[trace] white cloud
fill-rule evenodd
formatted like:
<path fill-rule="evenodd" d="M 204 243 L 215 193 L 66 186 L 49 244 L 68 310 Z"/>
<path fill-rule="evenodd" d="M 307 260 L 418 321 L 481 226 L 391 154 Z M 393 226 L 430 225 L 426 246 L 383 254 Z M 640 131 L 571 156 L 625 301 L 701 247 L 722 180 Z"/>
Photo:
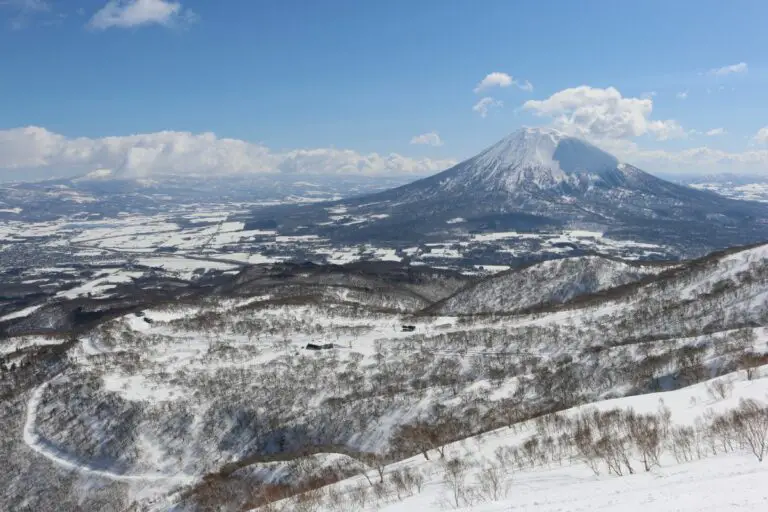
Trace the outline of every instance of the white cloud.
<path fill-rule="evenodd" d="M 746 62 L 741 62 L 736 64 L 725 66 L 718 68 L 709 69 L 708 74 L 714 76 L 725 76 L 730 74 L 747 73 L 748 71 L 748 66 Z"/>
<path fill-rule="evenodd" d="M 396 173 L 411 174 L 421 174 L 442 171 L 456 164 L 455 160 L 448 159 L 438 160 L 426 158 L 420 159 L 411 158 L 397 154 L 381 155 L 377 153 L 361 154 L 351 150 L 342 150 L 322 148 L 307 150 L 297 150 L 270 155 L 278 162 L 277 169 L 281 172 L 291 172 L 322 175 L 339 174 L 353 174 L 376 175 Z"/>
<path fill-rule="evenodd" d="M 757 144 L 768 144 L 768 125 L 760 129 L 752 139 L 753 142 Z"/>
<path fill-rule="evenodd" d="M 655 91 L 649 91 L 641 93 L 641 98 L 646 99 L 652 98 L 657 96 L 657 92 Z"/>
<path fill-rule="evenodd" d="M 662 141 L 672 139 L 686 138 L 688 135 L 681 125 L 675 120 L 665 120 L 663 121 L 657 120 L 648 122 L 648 132 L 657 138 L 655 139 Z"/>
<path fill-rule="evenodd" d="M 157 24 L 168 26 L 193 20 L 195 16 L 191 10 L 183 8 L 180 2 L 168 0 L 109 0 L 106 5 L 93 15 L 89 23 L 91 27 L 98 29 L 106 29 L 114 27 L 121 28 L 135 27 L 140 25 Z"/>
<path fill-rule="evenodd" d="M 684 100 L 688 98 L 688 90 L 687 90 L 676 93 L 676 97 L 679 99 Z"/>
<path fill-rule="evenodd" d="M 415 136 L 410 139 L 410 144 L 424 145 L 437 146 L 442 146 L 443 142 L 440 137 L 439 134 L 433 131 Z"/>
<path fill-rule="evenodd" d="M 550 119 L 554 126 L 566 132 L 589 140 L 624 161 L 651 172 L 685 172 L 692 173 L 715 172 L 744 172 L 768 174 L 768 150 L 751 150 L 731 152 L 705 147 L 698 147 L 675 151 L 660 149 L 647 149 L 640 147 L 633 138 L 644 135 L 651 135 L 660 140 L 702 133 L 695 130 L 686 132 L 676 120 L 655 120 L 651 118 L 653 103 L 651 97 L 639 98 L 625 98 L 614 88 L 604 89 L 582 86 L 561 91 L 544 100 L 529 100 L 522 106 L 536 115 Z M 755 135 L 752 142 L 768 144 L 768 125 Z M 703 133 L 708 136 L 725 135 L 726 129 L 715 128 Z"/>
<path fill-rule="evenodd" d="M 276 152 L 263 145 L 236 139 L 219 138 L 211 133 L 198 134 L 168 131 L 119 137 L 89 138 L 69 138 L 42 128 L 33 126 L 0 131 L 0 168 L 21 173 L 25 170 L 45 171 L 49 176 L 78 174 L 100 169 L 112 169 L 116 175 L 127 177 L 146 177 L 152 175 L 199 175 L 247 173 L 292 172 L 312 174 L 357 174 L 372 175 L 388 173 L 405 173 L 422 174 L 446 169 L 454 164 L 454 160 L 416 159 L 396 154 L 382 155 L 377 153 L 361 154 L 354 151 L 330 148 L 304 149 Z"/>
<path fill-rule="evenodd" d="M 531 82 L 527 80 L 526 80 L 522 83 L 517 83 L 517 86 L 522 90 L 529 92 L 533 91 L 533 86 Z"/>
<path fill-rule="evenodd" d="M 8 18 L 11 28 L 18 30 L 25 28 L 37 16 L 43 14 L 51 15 L 52 7 L 49 0 L 0 0 L 0 8 L 4 8 L 12 14 Z"/>
<path fill-rule="evenodd" d="M 512 77 L 506 73 L 500 72 L 494 72 L 490 73 L 478 83 L 474 90 L 475 94 L 485 89 L 497 86 L 500 87 L 509 87 L 514 81 Z"/>
<path fill-rule="evenodd" d="M 50 10 L 51 6 L 48 0 L 0 0 L 0 7 L 8 7 L 19 12 L 27 11 L 28 12 L 32 12 L 37 11 L 37 12 Z"/>
<path fill-rule="evenodd" d="M 522 90 L 529 91 L 533 91 L 533 85 L 527 80 L 521 82 L 505 72 L 493 72 L 490 73 L 478 83 L 474 90 L 475 94 L 493 87 L 499 87 L 503 88 L 514 85 Z"/>
<path fill-rule="evenodd" d="M 500 108 L 503 106 L 503 102 L 501 100 L 497 100 L 491 97 L 484 97 L 479 100 L 472 108 L 472 110 L 480 114 L 481 118 L 485 118 L 490 110 L 494 108 Z"/>
<path fill-rule="evenodd" d="M 620 158 L 650 172 L 685 172 L 699 174 L 709 172 L 746 172 L 765 175 L 768 170 L 768 150 L 756 150 L 740 152 L 730 152 L 704 147 L 691 148 L 679 151 L 651 150 L 643 150 L 634 146 L 615 153 Z"/>
<path fill-rule="evenodd" d="M 661 140 L 686 137 L 686 133 L 676 120 L 650 120 L 653 107 L 652 98 L 639 98 L 623 97 L 617 89 L 610 87 L 603 89 L 585 85 L 560 91 L 544 100 L 530 100 L 523 103 L 523 108 L 532 112 L 537 116 L 550 118 L 556 127 L 568 133 L 592 140 L 613 139 L 623 139 L 650 134 Z"/>
<path fill-rule="evenodd" d="M 768 150 L 752 150 L 729 152 L 704 146 L 679 150 L 651 149 L 640 147 L 636 142 L 625 139 L 603 139 L 594 141 L 598 146 L 619 158 L 621 161 L 629 163 L 651 173 L 679 173 L 700 174 L 730 172 L 768 175 Z"/>

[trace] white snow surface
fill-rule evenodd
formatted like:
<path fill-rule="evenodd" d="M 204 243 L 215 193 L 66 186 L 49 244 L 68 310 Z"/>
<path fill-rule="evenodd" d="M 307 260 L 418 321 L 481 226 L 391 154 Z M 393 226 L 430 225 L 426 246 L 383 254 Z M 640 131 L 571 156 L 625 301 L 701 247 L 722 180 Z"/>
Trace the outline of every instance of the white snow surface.
<path fill-rule="evenodd" d="M 201 270 L 205 271 L 213 269 L 218 270 L 229 270 L 237 268 L 237 264 L 229 264 L 218 261 L 208 261 L 197 259 L 191 259 L 178 256 L 164 256 L 138 258 L 137 262 L 141 265 L 154 268 L 161 268 L 170 274 L 175 275 L 183 279 L 191 280 L 197 271 Z"/>
<path fill-rule="evenodd" d="M 132 314 L 117 320 L 119 340 L 85 339 L 72 357 L 71 380 L 55 380 L 31 394 L 23 440 L 35 451 L 59 465 L 104 478 L 142 482 L 170 478 L 173 485 L 201 475 L 224 460 L 236 459 L 244 444 L 222 454 L 215 446 L 216 437 L 194 426 L 191 439 L 185 438 L 181 450 L 171 445 L 178 440 L 165 430 L 170 424 L 159 422 L 155 431 L 143 424 L 136 444 L 136 462 L 117 475 L 100 466 L 98 460 L 62 441 L 69 429 L 51 427 L 56 407 L 67 407 L 68 387 L 77 385 L 82 377 L 97 376 L 92 402 L 109 395 L 138 407 L 159 405 L 157 411 L 185 403 L 194 419 L 217 406 L 224 393 L 201 399 L 205 378 L 218 372 L 242 379 L 227 388 L 229 398 L 239 398 L 237 389 L 244 389 L 249 403 L 248 387 L 272 370 L 305 358 L 322 378 L 331 361 L 338 360 L 345 365 L 359 353 L 363 367 L 375 361 L 379 340 L 394 361 L 408 357 L 408 346 L 416 347 L 419 336 L 470 330 L 554 325 L 578 327 L 588 322 L 609 324 L 642 310 L 639 298 L 677 299 L 685 286 L 699 307 L 708 305 L 707 293 L 719 279 L 738 280 L 743 271 L 766 261 L 768 245 L 718 257 L 716 264 L 672 278 L 667 291 L 652 283 L 632 293 L 579 309 L 462 324 L 456 317 L 411 318 L 382 314 L 334 313 L 331 307 L 283 305 L 237 312 L 217 331 L 208 332 L 194 323 L 187 326 L 170 322 L 206 312 L 203 306 L 158 307 L 142 312 L 152 323 Z M 497 503 L 477 503 L 466 511 L 519 510 L 738 510 L 763 510 L 765 494 L 759 484 L 768 474 L 750 455 L 730 454 L 685 464 L 667 461 L 651 473 L 626 477 L 592 476 L 587 468 L 577 464 L 517 472 L 511 477 L 512 491 L 507 500 Z M 736 386 L 730 399 L 715 401 L 700 385 L 661 395 L 647 395 L 598 403 L 598 408 L 631 407 L 640 412 L 656 409 L 660 397 L 672 409 L 675 423 L 686 424 L 708 411 L 732 407 L 741 396 L 767 401 L 768 381 L 764 378 L 747 383 L 739 373 L 730 375 Z M 390 409 L 372 429 L 357 431 L 347 444 L 369 452 L 385 447 L 393 429 L 433 406 L 436 394 L 427 394 L 423 400 Z M 384 502 L 379 510 L 441 510 L 444 488 L 436 462 L 417 457 L 398 464 L 413 464 L 429 475 L 424 492 L 401 501 Z M 520 435 L 502 431 L 451 446 L 455 454 L 490 460 L 495 446 L 521 443 Z M 743 284 L 742 292 L 724 308 L 749 315 L 763 310 L 767 300 L 764 281 Z M 580 353 L 584 346 L 552 345 L 547 339 L 537 339 L 527 351 L 550 360 L 560 352 Z M 323 400 L 333 395 L 330 386 L 319 386 L 296 408 L 302 414 L 322 408 Z M 99 277 L 77 293 L 104 290 L 130 276 L 120 275 Z M 256 296 L 229 300 L 211 307 L 226 311 L 269 297 Z M 307 342 L 330 342 L 339 346 L 335 351 L 314 354 L 302 350 Z M 293 389 L 296 395 L 316 381 L 298 371 Z M 666 332 L 650 332 L 660 344 L 698 343 L 694 340 L 661 338 Z M 249 334 L 233 327 L 246 319 L 260 321 Z M 460 398 L 488 385 L 479 379 L 460 391 Z M 508 393 L 516 385 L 513 377 L 493 393 Z M 415 322 L 416 333 L 400 332 L 403 322 Z M 86 425 L 96 420 L 85 408 L 79 416 Z M 684 492 L 704 496 L 704 502 L 682 499 Z M 759 330 L 760 347 L 765 346 L 766 331 Z M 274 372 L 282 379 L 294 374 Z"/>
<path fill-rule="evenodd" d="M 561 172 L 558 164 L 554 159 L 554 154 L 561 140 L 568 137 L 563 133 L 553 129 L 535 128 L 526 128 L 515 132 L 480 153 L 476 158 L 475 164 L 503 168 L 520 167 L 524 168 L 549 167 Z"/>
<path fill-rule="evenodd" d="M 648 275 L 656 274 L 669 267 L 661 265 L 648 265 L 632 264 L 599 256 L 585 256 L 546 261 L 520 269 L 511 270 L 471 285 L 443 301 L 436 310 L 443 314 L 470 314 L 517 311 L 539 304 L 564 302 L 579 295 L 597 292 L 602 290 L 636 281 Z"/>
<path fill-rule="evenodd" d="M 120 269 L 116 269 L 98 277 L 97 278 L 74 288 L 60 292 L 56 296 L 70 299 L 88 295 L 98 296 L 106 294 L 111 290 L 121 284 L 130 283 L 133 279 L 138 278 L 143 276 L 144 272 L 128 271 L 124 271 Z"/>
<path fill-rule="evenodd" d="M 690 462 L 679 463 L 669 454 L 662 455 L 661 465 L 645 473 L 640 467 L 635 475 L 617 476 L 603 472 L 597 477 L 580 461 L 565 461 L 560 465 L 553 463 L 507 473 L 503 480 L 508 490 L 503 497 L 495 501 L 487 501 L 475 496 L 472 503 L 457 507 L 450 503 L 450 491 L 443 479 L 440 456 L 433 450 L 429 461 L 420 455 L 386 466 L 385 474 L 407 467 L 425 476 L 423 490 L 397 498 L 393 493 L 384 501 L 354 510 L 389 512 L 435 512 L 449 510 L 472 512 L 534 511 L 539 512 L 584 512 L 601 511 L 624 512 L 735 512 L 768 510 L 768 493 L 765 489 L 768 465 L 760 462 L 746 449 L 713 456 L 708 452 Z M 734 387 L 731 396 L 724 398 L 713 398 L 707 391 L 708 382 L 671 392 L 650 394 L 605 401 L 574 408 L 561 414 L 576 416 L 585 408 L 596 408 L 603 411 L 632 409 L 637 413 L 656 413 L 664 405 L 672 411 L 671 423 L 676 426 L 690 426 L 710 412 L 721 413 L 736 407 L 740 399 L 755 399 L 765 403 L 768 390 L 768 378 L 747 381 L 743 374 L 733 373 L 719 378 L 731 382 Z M 473 463 L 477 468 L 488 467 L 496 462 L 495 451 L 501 447 L 519 446 L 536 433 L 535 421 L 529 421 L 516 430 L 504 428 L 451 444 L 446 448 L 446 458 L 454 458 Z M 366 481 L 364 476 L 357 476 L 332 485 L 344 494 Z M 477 469 L 467 475 L 466 482 L 470 487 L 476 485 Z M 317 508 L 318 512 L 330 512 L 334 509 L 327 505 Z M 376 472 L 369 472 L 368 478 L 377 479 Z"/>
<path fill-rule="evenodd" d="M 149 401 L 158 402 L 171 401 L 186 394 L 185 391 L 178 387 L 151 381 L 141 374 L 128 376 L 123 376 L 111 374 L 103 376 L 104 389 L 105 391 L 117 393 L 124 398 L 131 401 L 141 401 L 145 400 Z"/>
<path fill-rule="evenodd" d="M 525 182 L 541 187 L 546 187 L 568 180 L 571 173 L 575 172 L 597 174 L 608 169 L 617 167 L 619 162 L 612 156 L 586 142 L 554 129 L 546 128 L 523 128 L 494 144 L 469 161 L 471 168 L 478 171 L 469 174 L 474 178 L 479 178 L 484 181 L 497 181 L 504 190 L 513 191 Z M 484 176 L 473 176 L 481 171 Z M 567 145 L 563 151 L 563 144 Z"/>
<path fill-rule="evenodd" d="M 690 299 L 696 297 L 698 294 L 705 293 L 711 289 L 714 284 L 731 280 L 736 275 L 754 265 L 764 265 L 768 258 L 768 244 L 764 244 L 753 248 L 733 253 L 722 258 L 713 273 L 709 275 L 707 280 L 701 281 L 694 281 L 680 291 L 681 297 Z"/>
<path fill-rule="evenodd" d="M 12 313 L 0 317 L 0 321 L 5 321 L 28 316 L 33 313 L 41 307 L 42 307 L 42 303 L 38 305 L 34 305 Z"/>

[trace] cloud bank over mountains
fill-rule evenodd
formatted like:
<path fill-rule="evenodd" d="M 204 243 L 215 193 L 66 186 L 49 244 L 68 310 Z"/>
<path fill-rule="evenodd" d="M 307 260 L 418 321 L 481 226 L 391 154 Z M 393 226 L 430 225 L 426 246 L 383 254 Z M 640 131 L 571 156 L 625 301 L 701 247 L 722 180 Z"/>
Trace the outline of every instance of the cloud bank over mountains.
<path fill-rule="evenodd" d="M 275 150 L 261 143 L 219 137 L 213 133 L 170 131 L 95 138 L 69 137 L 37 125 L 0 130 L 0 178 L 16 180 L 71 176 L 107 169 L 111 176 L 133 178 L 194 175 L 199 176 L 228 175 L 242 173 L 283 173 L 372 176 L 393 174 L 422 176 L 439 172 L 472 155 L 465 154 L 450 158 L 409 157 L 399 154 L 362 153 L 349 149 L 326 148 Z M 655 93 L 645 93 L 637 97 L 625 96 L 615 87 L 602 88 L 582 85 L 554 92 L 548 97 L 524 101 L 519 111 L 526 112 L 541 123 L 592 142 L 620 159 L 654 173 L 693 173 L 730 172 L 768 175 L 768 125 L 744 137 L 744 149 L 739 151 L 721 149 L 705 144 L 730 134 L 725 127 L 702 129 L 684 127 L 675 119 L 659 119 L 654 114 Z M 491 72 L 478 85 L 478 89 L 507 87 L 520 84 L 508 74 Z M 436 148 L 445 144 L 436 129 L 410 137 L 410 144 Z M 472 109 L 482 117 L 502 107 L 502 102 L 486 95 Z M 716 69 L 709 73 L 720 75 L 746 72 L 746 66 L 738 64 Z"/>
<path fill-rule="evenodd" d="M 123 136 L 96 138 L 71 138 L 40 127 L 31 126 L 0 131 L 0 178 L 22 181 L 29 178 L 65 177 L 89 173 L 97 169 L 109 169 L 114 177 L 137 178 L 172 176 L 220 176 L 244 173 L 293 173 L 313 175 L 340 175 L 377 176 L 395 174 L 409 174 L 415 177 L 436 173 L 457 163 L 458 159 L 414 158 L 398 154 L 360 153 L 350 149 L 323 148 L 276 151 L 262 144 L 237 139 L 221 138 L 212 133 L 199 133 L 169 131 Z M 676 130 L 675 126 L 643 117 L 644 108 L 631 101 L 627 104 L 617 100 L 614 111 L 590 106 L 578 116 L 570 112 L 574 105 L 558 97 L 534 103 L 537 110 L 552 119 L 552 125 L 590 140 L 619 158 L 651 172 L 746 172 L 768 174 L 768 126 L 760 129 L 752 138 L 747 151 L 733 152 L 702 146 L 679 150 L 646 149 L 631 140 L 632 135 L 645 134 L 660 139 L 670 136 L 664 130 Z M 412 143 L 433 146 L 443 143 L 435 133 L 427 133 L 413 138 Z M 719 128 L 701 135 L 710 137 L 722 133 Z M 625 110 L 636 115 L 625 116 L 620 113 Z M 596 118 L 584 124 L 591 115 Z"/>
<path fill-rule="evenodd" d="M 169 175 L 225 175 L 241 173 L 275 173 L 284 172 L 334 175 L 338 174 L 377 175 L 392 173 L 422 175 L 440 171 L 454 164 L 454 159 L 411 158 L 393 153 L 387 155 L 375 153 L 363 154 L 350 150 L 332 148 L 300 149 L 285 151 L 275 151 L 262 144 L 236 139 L 220 138 L 212 133 L 194 133 L 170 131 L 114 137 L 94 138 L 70 138 L 41 127 L 31 126 L 0 131 L 0 168 L 19 179 L 24 179 L 24 171 L 36 170 L 38 175 L 57 177 L 87 173 L 97 169 L 111 169 L 115 175 L 130 178 Z"/>
<path fill-rule="evenodd" d="M 638 98 L 624 96 L 615 87 L 599 88 L 583 85 L 561 90 L 542 100 L 527 100 L 522 107 L 551 126 L 567 133 L 590 141 L 624 161 L 634 164 L 649 172 L 707 173 L 712 172 L 748 172 L 768 175 L 768 149 L 764 148 L 768 143 L 768 126 L 761 129 L 752 137 L 748 148 L 743 151 L 730 151 L 704 146 L 673 150 L 658 148 L 651 149 L 638 143 L 638 138 L 649 138 L 658 142 L 663 142 L 675 139 L 688 139 L 687 144 L 695 143 L 696 136 L 702 135 L 709 138 L 724 135 L 728 131 L 722 127 L 703 132 L 693 129 L 686 129 L 675 119 L 654 119 L 653 114 L 653 103 L 655 94 L 645 94 Z M 718 74 L 745 72 L 746 66 L 736 65 L 712 71 Z"/>

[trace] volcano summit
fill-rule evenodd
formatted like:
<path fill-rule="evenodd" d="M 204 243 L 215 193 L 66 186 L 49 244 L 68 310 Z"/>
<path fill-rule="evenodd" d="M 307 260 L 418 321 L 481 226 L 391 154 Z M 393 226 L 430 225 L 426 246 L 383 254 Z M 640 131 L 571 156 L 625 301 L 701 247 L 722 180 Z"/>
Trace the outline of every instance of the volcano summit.
<path fill-rule="evenodd" d="M 729 246 L 768 240 L 768 205 L 731 199 L 665 181 L 620 160 L 586 141 L 547 128 L 522 128 L 473 157 L 443 172 L 391 190 L 335 202 L 298 207 L 265 209 L 254 212 L 253 220 L 259 223 L 268 222 L 287 234 L 314 234 L 348 242 L 375 240 L 410 243 L 428 240 L 442 240 L 460 233 L 510 230 L 525 231 L 568 229 L 596 229 L 611 237 L 667 245 L 681 255 L 690 256 Z"/>

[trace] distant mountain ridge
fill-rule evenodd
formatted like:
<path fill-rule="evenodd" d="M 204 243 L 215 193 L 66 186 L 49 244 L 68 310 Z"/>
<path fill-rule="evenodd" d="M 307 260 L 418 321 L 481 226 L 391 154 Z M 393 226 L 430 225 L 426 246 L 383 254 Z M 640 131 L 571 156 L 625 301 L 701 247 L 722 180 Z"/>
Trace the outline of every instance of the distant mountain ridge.
<path fill-rule="evenodd" d="M 695 256 L 719 248 L 768 240 L 768 206 L 751 202 L 731 200 L 711 192 L 694 189 L 660 179 L 618 159 L 593 145 L 555 130 L 542 128 L 525 128 L 515 132 L 478 154 L 441 173 L 389 190 L 330 203 L 294 208 L 278 208 L 255 211 L 252 218 L 274 220 L 283 232 L 309 232 L 346 241 L 380 240 L 410 242 L 447 238 L 459 232 L 585 228 L 601 231 L 612 237 L 662 244 L 673 247 L 680 256 Z M 375 217 L 376 221 L 350 225 L 333 221 L 334 212 L 342 212 L 348 217 L 367 219 Z M 465 222 L 451 222 L 459 218 Z"/>
<path fill-rule="evenodd" d="M 585 256 L 550 260 L 497 274 L 468 286 L 428 308 L 427 313 L 453 315 L 508 313 L 523 311 L 536 306 L 564 303 L 571 299 L 634 282 L 651 275 L 655 275 L 671 267 L 671 264 L 656 263 L 652 264 L 625 261 L 598 255 Z"/>
<path fill-rule="evenodd" d="M 114 217 L 126 212 L 138 214 L 157 212 L 169 204 L 283 203 L 326 201 L 383 190 L 404 183 L 407 179 L 402 176 L 387 177 L 339 176 L 320 180 L 306 175 L 285 173 L 273 174 L 246 173 L 235 176 L 166 176 L 154 178 L 126 178 L 107 169 L 100 169 L 72 178 L 0 184 L 0 218 L 30 221 L 50 220 L 73 215 L 90 215 L 96 217 Z"/>

